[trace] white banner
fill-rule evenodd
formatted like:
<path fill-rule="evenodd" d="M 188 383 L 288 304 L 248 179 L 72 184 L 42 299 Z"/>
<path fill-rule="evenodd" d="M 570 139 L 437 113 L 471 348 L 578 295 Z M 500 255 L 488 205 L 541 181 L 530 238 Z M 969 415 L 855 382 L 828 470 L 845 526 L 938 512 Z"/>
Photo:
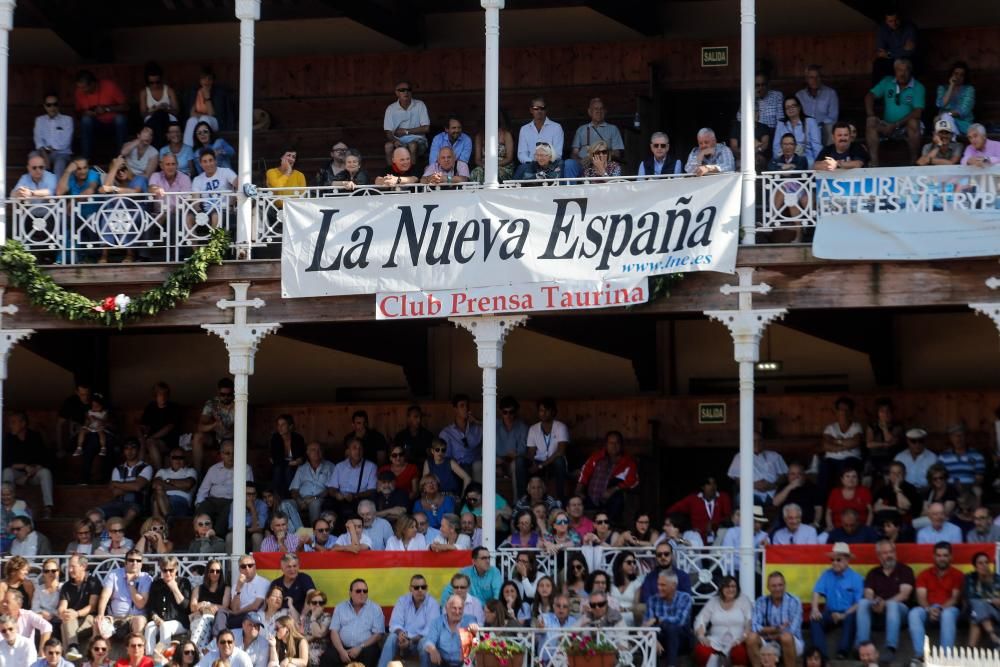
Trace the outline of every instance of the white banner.
<path fill-rule="evenodd" d="M 614 278 L 696 271 L 734 272 L 739 230 L 740 174 L 725 174 L 706 177 L 566 186 L 481 189 L 306 200 L 289 199 L 284 203 L 282 291 L 285 298 L 446 290 L 573 281 L 597 285 Z"/>
<path fill-rule="evenodd" d="M 383 320 L 463 316 L 621 307 L 643 304 L 649 299 L 648 277 L 631 277 L 599 283 L 572 281 L 506 286 L 415 292 L 379 293 L 376 297 L 376 319 Z"/>
<path fill-rule="evenodd" d="M 972 167 L 938 166 L 849 170 L 845 172 L 817 172 L 816 201 L 818 219 L 812 253 L 817 257 L 828 259 L 920 260 L 1000 255 L 1000 201 L 997 197 L 1000 167 L 995 166 L 987 170 Z"/>

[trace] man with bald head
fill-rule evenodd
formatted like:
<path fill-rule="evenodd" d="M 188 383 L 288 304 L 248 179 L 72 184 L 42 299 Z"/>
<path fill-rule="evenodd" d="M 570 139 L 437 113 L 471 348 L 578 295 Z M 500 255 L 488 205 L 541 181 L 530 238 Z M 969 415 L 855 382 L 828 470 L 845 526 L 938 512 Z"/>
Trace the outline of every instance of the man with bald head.
<path fill-rule="evenodd" d="M 466 163 L 457 159 L 453 147 L 445 145 L 439 149 L 436 156 L 436 160 L 427 166 L 420 181 L 421 183 L 446 186 L 469 181 L 469 169 Z"/>
<path fill-rule="evenodd" d="M 921 528 L 917 533 L 916 544 L 935 544 L 939 542 L 946 542 L 954 544 L 963 543 L 962 531 L 958 526 L 948 521 L 945 506 L 941 503 L 935 502 L 930 504 L 927 510 L 927 514 L 930 524 Z"/>
<path fill-rule="evenodd" d="M 375 185 L 392 187 L 400 185 L 413 184 L 419 181 L 415 167 L 415 161 L 408 149 L 404 147 L 396 147 L 391 154 L 391 162 L 388 170 L 386 174 L 375 178 Z"/>
<path fill-rule="evenodd" d="M 463 665 L 463 657 L 460 630 L 467 629 L 474 633 L 479 629 L 473 617 L 464 613 L 464 601 L 458 594 L 448 597 L 445 606 L 445 613 L 432 621 L 422 644 L 420 655 L 421 667 L 429 667 L 433 665 L 443 667 L 459 667 Z"/>

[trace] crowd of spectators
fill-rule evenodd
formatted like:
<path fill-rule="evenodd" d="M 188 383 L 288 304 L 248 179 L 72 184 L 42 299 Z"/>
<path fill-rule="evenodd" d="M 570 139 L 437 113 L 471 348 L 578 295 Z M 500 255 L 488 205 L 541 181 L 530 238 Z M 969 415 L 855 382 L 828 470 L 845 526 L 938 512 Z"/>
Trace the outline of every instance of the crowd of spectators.
<path fill-rule="evenodd" d="M 51 513 L 51 479 L 41 439 L 20 411 L 8 415 L 2 495 L 4 570 L 4 612 L 41 654 L 53 646 L 79 657 L 89 634 L 106 647 L 135 636 L 149 656 L 181 646 L 172 638 L 189 636 L 201 659 L 225 648 L 211 643 L 230 629 L 257 666 L 296 657 L 290 664 L 340 665 L 353 661 L 383 667 L 398 654 L 414 653 L 435 664 L 450 663 L 454 646 L 440 639 L 459 625 L 563 627 L 658 627 L 658 649 L 665 665 L 690 652 L 700 665 L 721 653 L 737 664 L 765 664 L 771 651 L 790 666 L 805 652 L 803 622 L 813 645 L 826 656 L 826 631 L 837 630 L 837 653 L 857 652 L 871 639 L 872 615 L 885 618 L 887 653 L 895 653 L 904 624 L 919 657 L 927 624 L 940 625 L 942 646 L 954 645 L 961 614 L 971 623 L 970 644 L 997 640 L 999 580 L 987 556 L 1000 531 L 984 501 L 995 496 L 991 460 L 969 445 L 964 423 L 947 428 L 948 448 L 935 454 L 926 447 L 927 431 L 899 422 L 888 399 L 877 402 L 869 425 L 855 420 L 853 400 L 841 397 L 813 457 L 788 463 L 758 432 L 754 440 L 754 544 L 830 544 L 831 569 L 817 580 L 811 602 L 787 593 L 780 575 L 770 577 L 766 594 L 754 603 L 732 577 L 718 581 L 719 594 L 699 611 L 693 607 L 691 574 L 675 564 L 676 552 L 708 545 L 738 547 L 740 515 L 712 475 L 666 509 L 662 523 L 627 499 L 639 489 L 638 465 L 614 430 L 590 456 L 578 456 L 553 398 L 539 399 L 533 424 L 522 421 L 516 398 L 502 398 L 496 427 L 498 491 L 495 501 L 499 549 L 513 552 L 507 582 L 482 544 L 482 424 L 470 413 L 468 396 L 454 396 L 452 420 L 435 433 L 427 428 L 419 405 L 408 408 L 406 427 L 389 439 L 371 425 L 364 410 L 353 413 L 350 429 L 333 449 L 298 432 L 292 415 L 281 415 L 269 440 L 269 466 L 247 469 L 245 538 L 249 550 L 282 553 L 282 576 L 273 583 L 253 574 L 254 558 L 241 559 L 239 581 L 227 583 L 222 562 L 206 561 L 203 582 L 195 587 L 180 576 L 175 555 L 231 553 L 233 482 L 233 383 L 224 377 L 202 409 L 194 433 L 188 433 L 167 384 L 158 382 L 137 426 L 118 425 L 106 402 L 83 383 L 62 405 L 59 428 L 67 456 L 85 466 L 91 481 L 108 485 L 109 502 L 83 512 L 63 540 L 72 558 L 64 577 L 47 538 L 35 529 L 32 508 L 16 497 L 17 484 L 42 486 L 45 516 Z M 297 553 L 330 551 L 358 554 L 368 551 L 471 551 L 473 560 L 440 591 L 427 591 L 426 579 L 415 573 L 386 630 L 380 609 L 367 600 L 368 582 L 354 581 L 344 603 L 326 604 L 339 591 L 321 591 L 299 567 Z M 935 565 L 918 576 L 895 560 L 896 544 L 933 544 Z M 645 573 L 640 552 L 621 551 L 608 572 L 589 563 L 578 547 L 637 547 L 651 553 L 655 567 Z M 849 568 L 852 544 L 875 543 L 880 565 L 864 577 Z M 983 543 L 967 577 L 951 567 L 951 543 Z M 125 565 L 96 582 L 88 576 L 87 558 L 124 555 Z M 565 564 L 556 578 L 540 575 L 537 558 L 559 554 Z M 179 544 L 170 533 L 181 521 L 190 521 L 191 539 Z M 735 489 L 741 481 L 736 457 L 727 471 Z M 29 563 L 43 560 L 39 582 L 29 579 Z M 143 572 L 144 558 L 159 562 L 157 578 Z M 802 601 L 812 603 L 809 618 L 802 618 Z"/>
<path fill-rule="evenodd" d="M 186 219 L 187 234 L 201 234 L 225 222 L 236 200 L 223 194 L 237 192 L 236 151 L 218 132 L 232 127 L 232 99 L 226 87 L 216 83 L 211 69 L 206 69 L 181 103 L 156 63 L 145 66 L 146 86 L 137 94 L 141 130 L 128 139 L 128 99 L 115 82 L 82 70 L 76 78 L 75 118 L 61 112 L 58 94 L 43 96 L 44 113 L 35 120 L 33 149 L 11 195 L 22 200 L 56 195 L 127 194 L 149 193 L 170 208 L 169 193 L 194 192 L 206 200 Z M 758 171 L 831 171 L 892 164 L 989 166 L 1000 160 L 1000 142 L 988 139 L 986 128 L 975 119 L 976 92 L 967 63 L 955 62 L 931 100 L 926 86 L 915 74 L 919 34 L 913 25 L 894 12 L 886 14 L 877 31 L 873 84 L 863 99 L 864 121 L 843 116 L 838 92 L 823 81 L 821 64 L 810 64 L 805 70 L 804 87 L 794 92 L 773 90 L 765 66 L 755 77 L 754 168 Z M 656 128 L 634 165 L 625 163 L 625 143 L 620 129 L 606 120 L 608 110 L 602 98 L 590 98 L 586 111 L 590 121 L 576 128 L 567 146 L 563 126 L 550 116 L 544 95 L 529 101 L 530 120 L 519 128 L 512 127 L 506 113 L 500 109 L 497 143 L 500 180 L 551 181 L 673 174 L 704 175 L 736 171 L 742 164 L 739 112 L 725 140 L 712 128 L 702 127 L 693 138 L 697 144 L 686 156 L 672 153 L 668 133 Z M 459 116 L 448 112 L 436 128 L 426 104 L 414 96 L 414 84 L 404 79 L 394 86 L 395 99 L 384 112 L 384 165 L 365 163 L 360 149 L 338 140 L 331 149 L 331 160 L 310 180 L 296 166 L 299 151 L 290 145 L 281 152 L 276 166 L 267 170 L 262 183 L 283 196 L 295 196 L 308 184 L 350 191 L 359 186 L 394 187 L 419 183 L 444 188 L 485 180 L 485 134 L 481 131 L 471 138 Z M 882 161 L 885 142 L 903 141 L 909 157 Z M 93 163 L 100 141 L 108 143 L 111 156 L 105 176 Z M 779 191 L 776 206 L 793 216 L 805 203 L 788 201 L 788 191 Z M 106 250 L 94 258 L 100 262 L 110 261 Z M 121 261 L 138 259 L 130 250 Z M 82 240 L 97 242 L 84 230 Z M 72 152 L 76 133 L 79 153 Z"/>

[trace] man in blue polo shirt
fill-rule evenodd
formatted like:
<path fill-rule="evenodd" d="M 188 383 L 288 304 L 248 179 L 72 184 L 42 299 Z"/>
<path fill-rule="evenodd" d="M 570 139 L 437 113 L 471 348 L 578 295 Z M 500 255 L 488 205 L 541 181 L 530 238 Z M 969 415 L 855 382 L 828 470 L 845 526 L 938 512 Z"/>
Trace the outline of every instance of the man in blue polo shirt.
<path fill-rule="evenodd" d="M 831 568 L 823 572 L 815 585 L 811 602 L 811 638 L 813 644 L 826 656 L 826 645 L 825 628 L 838 625 L 842 626 L 841 636 L 837 645 L 837 659 L 845 659 L 853 645 L 856 621 L 856 613 L 864 591 L 864 582 L 862 576 L 848 567 L 853 556 L 848 544 L 841 542 L 834 545 L 832 551 L 828 554 L 831 559 Z M 825 608 L 820 606 L 825 599 Z"/>

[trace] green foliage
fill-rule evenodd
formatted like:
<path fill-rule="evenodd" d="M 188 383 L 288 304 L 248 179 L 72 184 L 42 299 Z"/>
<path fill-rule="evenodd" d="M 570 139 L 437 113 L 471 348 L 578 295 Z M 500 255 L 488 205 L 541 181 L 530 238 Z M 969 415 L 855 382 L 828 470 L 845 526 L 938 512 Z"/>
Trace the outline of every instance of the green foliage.
<path fill-rule="evenodd" d="M 12 285 L 23 290 L 33 305 L 47 312 L 67 320 L 91 322 L 121 328 L 129 322 L 156 315 L 165 310 L 173 308 L 189 297 L 193 287 L 206 281 L 208 268 L 213 265 L 220 265 L 230 244 L 229 234 L 224 230 L 216 229 L 207 244 L 199 248 L 159 286 L 153 288 L 132 299 L 123 311 L 113 308 L 101 310 L 103 301 L 96 301 L 78 293 L 69 291 L 57 284 L 49 275 L 38 268 L 35 257 L 16 240 L 9 240 L 0 250 L 0 267 L 8 276 Z"/>
<path fill-rule="evenodd" d="M 672 286 L 680 282 L 685 274 L 677 273 L 672 274 L 668 274 L 656 276 L 650 278 L 650 294 L 649 301 L 651 302 L 659 298 L 669 296 L 669 291 Z"/>

